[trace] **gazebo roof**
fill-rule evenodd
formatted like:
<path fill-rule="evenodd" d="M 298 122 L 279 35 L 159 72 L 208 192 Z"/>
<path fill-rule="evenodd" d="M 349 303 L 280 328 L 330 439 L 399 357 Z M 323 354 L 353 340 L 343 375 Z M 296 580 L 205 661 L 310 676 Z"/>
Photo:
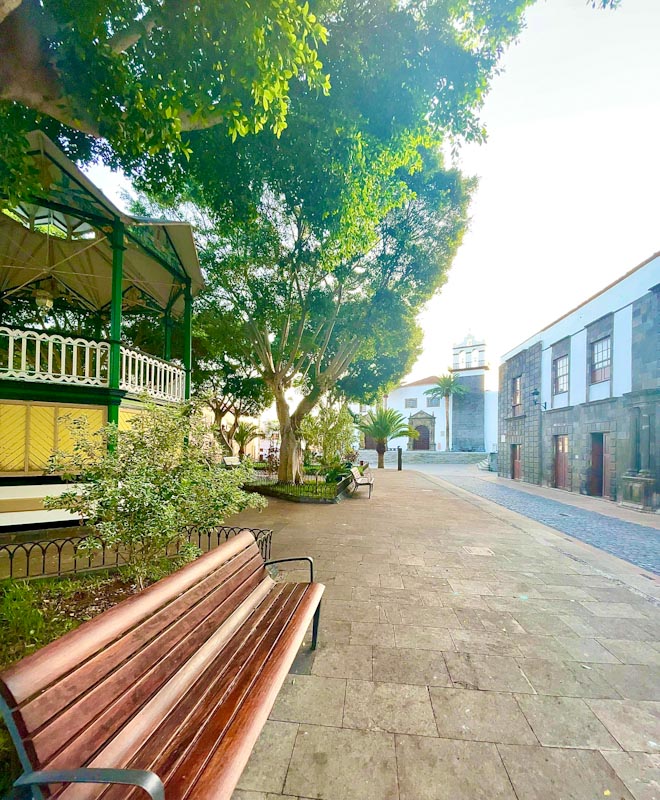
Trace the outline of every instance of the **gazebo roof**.
<path fill-rule="evenodd" d="M 203 287 L 203 281 L 191 226 L 183 222 L 130 216 L 117 208 L 46 135 L 39 131 L 29 134 L 30 153 L 41 176 L 43 185 L 49 187 L 44 197 L 34 197 L 12 209 L 9 215 L 0 213 L 0 298 L 49 278 L 60 288 L 77 298 L 82 305 L 98 311 L 109 305 L 111 297 L 112 252 L 111 237 L 113 223 L 120 221 L 125 225 L 124 292 L 134 287 L 164 311 L 167 307 L 175 316 L 183 312 L 182 290 L 186 280 L 190 279 L 193 296 Z"/>

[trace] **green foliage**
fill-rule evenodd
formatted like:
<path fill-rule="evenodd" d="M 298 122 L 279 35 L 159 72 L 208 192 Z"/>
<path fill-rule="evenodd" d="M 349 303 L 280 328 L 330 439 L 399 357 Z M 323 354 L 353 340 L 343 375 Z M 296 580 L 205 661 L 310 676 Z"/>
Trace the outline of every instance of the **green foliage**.
<path fill-rule="evenodd" d="M 234 434 L 234 439 L 239 446 L 239 455 L 242 459 L 245 453 L 245 449 L 250 442 L 257 438 L 259 431 L 258 426 L 252 423 L 240 422 L 238 425 Z"/>
<path fill-rule="evenodd" d="M 442 397 L 446 399 L 452 396 L 462 396 L 468 392 L 467 387 L 460 383 L 456 377 L 452 373 L 440 376 L 435 386 L 430 389 L 425 391 L 424 394 L 434 397 Z"/>
<path fill-rule="evenodd" d="M 205 529 L 219 525 L 226 517 L 249 507 L 263 507 L 263 500 L 240 489 L 251 473 L 246 466 L 231 470 L 223 470 L 219 449 L 199 418 L 186 407 L 169 408 L 148 404 L 143 412 L 136 416 L 126 431 L 109 426 L 96 433 L 90 433 L 85 418 L 70 422 L 74 445 L 72 455 L 56 454 L 51 461 L 51 470 L 63 472 L 68 479 L 79 481 L 79 485 L 57 497 L 46 498 L 46 508 L 63 508 L 81 515 L 93 531 L 84 544 L 90 551 L 103 546 L 118 546 L 132 575 L 142 587 L 151 570 L 157 569 L 169 543 L 181 538 L 185 528 L 192 526 Z"/>
<path fill-rule="evenodd" d="M 327 92 L 330 86 L 317 50 L 326 40 L 326 31 L 308 6 L 295 0 L 259 0 L 197 4 L 163 2 L 159 0 L 118 0 L 114 2 L 53 0 L 35 3 L 24 0 L 13 14 L 0 13 L 0 49 L 5 55 L 5 67 L 0 75 L 0 127 L 3 131 L 0 161 L 8 166 L 0 170 L 0 194 L 26 188 L 30 177 L 22 174 L 15 149 L 21 137 L 38 123 L 86 158 L 96 155 L 131 172 L 141 172 L 147 161 L 152 175 L 160 174 L 161 181 L 175 186 L 191 147 L 185 132 L 218 126 L 230 140 L 268 128 L 278 135 L 285 129 L 292 88 L 304 85 L 315 91 Z"/>
<path fill-rule="evenodd" d="M 418 432 L 407 424 L 402 414 L 394 409 L 387 409 L 380 407 L 369 413 L 358 425 L 359 429 L 366 435 L 374 439 L 379 446 L 378 451 L 384 451 L 390 439 L 406 436 L 412 438 L 417 438 Z"/>
<path fill-rule="evenodd" d="M 328 403 L 320 405 L 317 414 L 307 416 L 301 423 L 301 433 L 306 442 L 307 450 L 320 453 L 322 466 L 327 466 L 343 460 L 354 450 L 355 442 L 355 422 L 352 414 L 346 405 L 337 406 Z"/>

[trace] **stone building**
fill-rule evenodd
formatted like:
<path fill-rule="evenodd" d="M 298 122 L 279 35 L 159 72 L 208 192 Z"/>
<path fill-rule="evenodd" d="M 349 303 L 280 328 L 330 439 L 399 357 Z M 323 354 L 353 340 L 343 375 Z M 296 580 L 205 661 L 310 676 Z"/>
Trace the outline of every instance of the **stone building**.
<path fill-rule="evenodd" d="M 499 475 L 518 480 L 606 498 L 642 509 L 658 508 L 659 502 L 660 385 L 659 378 L 660 330 L 660 252 L 643 263 L 503 356 L 499 374 Z"/>
<path fill-rule="evenodd" d="M 488 367 L 485 342 L 470 335 L 453 347 L 453 366 L 449 369 L 468 390 L 466 394 L 450 398 L 450 442 L 446 443 L 445 406 L 444 398 L 431 397 L 425 393 L 436 384 L 440 376 L 434 375 L 402 385 L 391 391 L 385 399 L 386 407 L 399 411 L 419 435 L 416 439 L 402 437 L 391 441 L 389 447 L 401 446 L 405 450 L 483 452 L 496 447 L 497 420 L 497 392 L 485 389 L 485 378 Z"/>

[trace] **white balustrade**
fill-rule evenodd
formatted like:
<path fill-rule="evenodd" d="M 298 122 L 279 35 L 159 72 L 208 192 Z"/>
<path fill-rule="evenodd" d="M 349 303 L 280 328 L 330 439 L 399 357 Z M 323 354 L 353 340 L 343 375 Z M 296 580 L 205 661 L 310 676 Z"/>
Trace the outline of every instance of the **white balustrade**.
<path fill-rule="evenodd" d="M 185 398 L 185 371 L 178 367 L 168 362 L 126 347 L 121 346 L 121 369 L 120 388 L 134 394 L 141 394 L 145 393 L 155 398 L 176 402 L 182 402 Z"/>
<path fill-rule="evenodd" d="M 109 343 L 16 329 L 0 326 L 0 379 L 5 379 L 98 387 L 109 387 Z M 181 403 L 185 398 L 185 370 L 168 362 L 121 345 L 120 389 L 137 395 L 146 394 L 154 398 Z"/>
<path fill-rule="evenodd" d="M 18 330 L 0 326 L 0 379 L 14 379 L 28 381 L 91 386 L 108 386 L 109 343 L 24 330 Z"/>

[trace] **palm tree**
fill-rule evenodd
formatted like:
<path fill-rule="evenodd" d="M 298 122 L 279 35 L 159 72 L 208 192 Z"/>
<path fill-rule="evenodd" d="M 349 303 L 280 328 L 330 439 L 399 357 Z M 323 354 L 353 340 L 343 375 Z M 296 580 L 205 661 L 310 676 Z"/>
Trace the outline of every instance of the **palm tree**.
<path fill-rule="evenodd" d="M 258 428 L 255 424 L 243 422 L 240 422 L 234 434 L 234 439 L 239 446 L 239 458 L 243 459 L 245 453 L 245 449 L 248 444 L 258 436 Z"/>
<path fill-rule="evenodd" d="M 378 456 L 378 468 L 384 468 L 384 455 L 389 440 L 402 436 L 408 436 L 412 438 L 417 438 L 418 432 L 407 424 L 402 414 L 393 409 L 378 408 L 375 412 L 370 412 L 357 426 L 363 433 L 376 441 L 376 448 Z"/>
<path fill-rule="evenodd" d="M 449 401 L 451 396 L 460 396 L 465 394 L 469 391 L 462 383 L 461 385 L 453 374 L 447 374 L 440 377 L 434 387 L 424 392 L 427 395 L 434 397 L 443 397 L 445 401 L 446 431 L 446 450 L 449 450 L 450 433 L 449 412 Z"/>

